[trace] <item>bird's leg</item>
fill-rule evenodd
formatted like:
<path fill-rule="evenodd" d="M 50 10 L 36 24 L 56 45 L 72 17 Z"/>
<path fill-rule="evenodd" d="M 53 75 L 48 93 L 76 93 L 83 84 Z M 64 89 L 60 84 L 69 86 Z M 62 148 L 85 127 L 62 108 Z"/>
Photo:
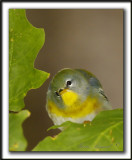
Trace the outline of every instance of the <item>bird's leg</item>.
<path fill-rule="evenodd" d="M 86 123 L 90 124 L 92 122 L 88 120 L 83 122 L 84 124 L 88 124 Z"/>

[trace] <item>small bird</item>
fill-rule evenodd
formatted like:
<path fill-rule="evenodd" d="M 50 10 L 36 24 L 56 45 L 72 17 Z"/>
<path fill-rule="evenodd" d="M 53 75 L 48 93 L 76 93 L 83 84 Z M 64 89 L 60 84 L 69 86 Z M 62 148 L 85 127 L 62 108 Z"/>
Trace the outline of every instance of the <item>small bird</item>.
<path fill-rule="evenodd" d="M 83 69 L 72 69 L 67 68 L 60 70 L 53 78 L 50 83 L 47 93 L 46 105 L 46 109 L 50 117 L 55 125 L 59 125 L 66 121 L 69 121 L 77 123 L 83 123 L 86 121 L 92 121 L 94 118 L 100 111 L 105 110 L 111 110 L 112 108 L 109 102 L 108 103 L 108 99 L 104 93 L 102 86 L 98 79 L 91 73 Z"/>

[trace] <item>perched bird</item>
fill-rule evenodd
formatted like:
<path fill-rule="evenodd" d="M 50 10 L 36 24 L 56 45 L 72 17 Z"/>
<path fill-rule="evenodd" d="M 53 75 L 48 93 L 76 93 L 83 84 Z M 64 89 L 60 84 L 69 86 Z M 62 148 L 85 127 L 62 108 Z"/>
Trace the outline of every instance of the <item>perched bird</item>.
<path fill-rule="evenodd" d="M 98 79 L 91 73 L 85 70 L 81 69 L 71 69 L 67 68 L 58 72 L 51 81 L 48 89 L 47 96 L 46 109 L 48 113 L 50 118 L 51 118 L 55 125 L 59 125 L 66 121 L 71 121 L 77 123 L 82 123 L 85 121 L 92 121 L 95 116 L 101 111 L 104 110 L 108 110 L 112 109 L 112 108 L 108 101 L 107 97 L 105 95 L 101 85 Z"/>

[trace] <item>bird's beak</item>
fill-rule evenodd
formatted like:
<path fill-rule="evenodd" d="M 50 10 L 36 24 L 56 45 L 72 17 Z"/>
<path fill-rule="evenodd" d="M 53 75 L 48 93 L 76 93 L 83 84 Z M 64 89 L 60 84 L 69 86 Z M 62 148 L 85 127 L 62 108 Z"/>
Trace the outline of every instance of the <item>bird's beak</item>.
<path fill-rule="evenodd" d="M 60 95 L 62 95 L 67 92 L 68 92 L 68 89 L 61 89 L 59 92 Z"/>

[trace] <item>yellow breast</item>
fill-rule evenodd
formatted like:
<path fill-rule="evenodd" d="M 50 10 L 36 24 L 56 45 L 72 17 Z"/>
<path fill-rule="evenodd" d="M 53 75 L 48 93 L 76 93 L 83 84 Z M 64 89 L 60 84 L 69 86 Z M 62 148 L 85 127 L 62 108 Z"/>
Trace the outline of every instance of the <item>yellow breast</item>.
<path fill-rule="evenodd" d="M 80 101 L 78 96 L 75 92 L 68 90 L 69 91 L 64 90 L 66 91 L 62 91 L 61 96 L 66 107 L 64 108 L 60 108 L 57 106 L 51 101 L 49 101 L 47 106 L 50 113 L 56 114 L 58 116 L 69 117 L 74 118 L 78 118 L 83 117 L 95 111 L 98 111 L 100 109 L 101 105 L 97 98 L 90 97 L 90 96 L 83 102 Z"/>

